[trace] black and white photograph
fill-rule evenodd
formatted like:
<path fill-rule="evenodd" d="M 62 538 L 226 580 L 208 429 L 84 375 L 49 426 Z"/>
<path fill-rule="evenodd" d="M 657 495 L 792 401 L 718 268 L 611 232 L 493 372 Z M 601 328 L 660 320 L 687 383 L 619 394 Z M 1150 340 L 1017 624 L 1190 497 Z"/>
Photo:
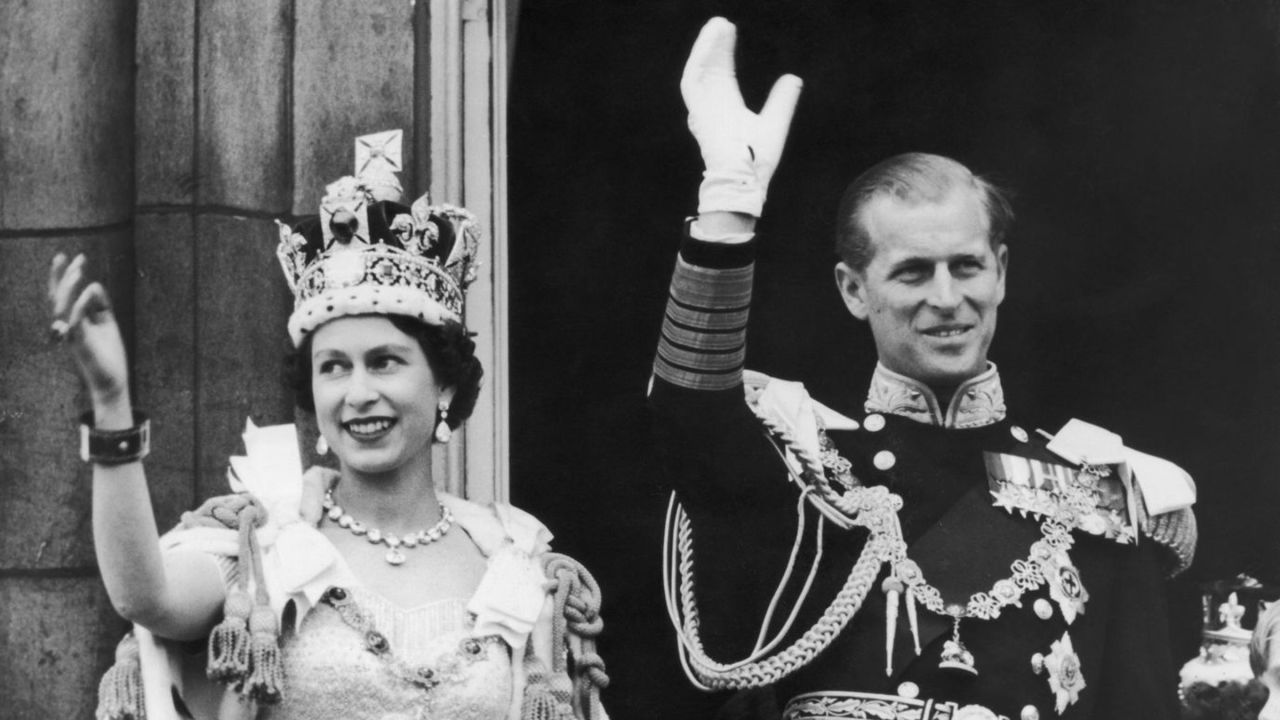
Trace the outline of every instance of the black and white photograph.
<path fill-rule="evenodd" d="M 94 3 L 0 2 L 0 718 L 102 720 L 649 720 L 1280 720 L 1280 362 L 1280 5 L 1272 0 L 393 0 L 105 0 Z"/>

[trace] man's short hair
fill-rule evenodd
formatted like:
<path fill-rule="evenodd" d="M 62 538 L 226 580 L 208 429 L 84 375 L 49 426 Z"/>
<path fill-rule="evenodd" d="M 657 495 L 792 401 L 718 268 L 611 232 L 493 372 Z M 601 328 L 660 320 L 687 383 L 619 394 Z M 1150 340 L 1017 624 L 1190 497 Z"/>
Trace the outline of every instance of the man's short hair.
<path fill-rule="evenodd" d="M 1000 246 L 1013 219 L 1013 212 L 1006 193 L 987 180 L 973 173 L 960 163 L 947 157 L 924 153 L 906 153 L 884 160 L 861 174 L 846 188 L 839 205 L 836 236 L 836 251 L 841 260 L 858 272 L 865 270 L 873 255 L 872 240 L 862 216 L 867 206 L 874 198 L 884 195 L 909 203 L 942 202 L 953 189 L 967 187 L 977 191 L 987 215 L 989 241 L 993 249 Z"/>

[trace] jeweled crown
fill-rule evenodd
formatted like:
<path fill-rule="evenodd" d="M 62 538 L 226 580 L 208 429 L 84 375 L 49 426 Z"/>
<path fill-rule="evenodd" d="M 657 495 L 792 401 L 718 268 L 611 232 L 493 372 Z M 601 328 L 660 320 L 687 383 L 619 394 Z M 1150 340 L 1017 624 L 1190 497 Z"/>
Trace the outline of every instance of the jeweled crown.
<path fill-rule="evenodd" d="M 465 290 L 475 278 L 480 231 L 475 217 L 463 208 L 447 204 L 431 205 L 425 193 L 409 206 L 401 204 L 402 189 L 394 174 L 401 171 L 401 131 L 396 130 L 357 137 L 355 175 L 344 177 L 328 185 L 317 217 L 304 218 L 292 226 L 279 221 L 278 257 L 296 303 L 288 324 L 294 346 L 300 345 L 305 336 L 324 322 L 342 316 L 365 314 L 393 314 L 409 316 L 435 326 L 463 319 Z"/>

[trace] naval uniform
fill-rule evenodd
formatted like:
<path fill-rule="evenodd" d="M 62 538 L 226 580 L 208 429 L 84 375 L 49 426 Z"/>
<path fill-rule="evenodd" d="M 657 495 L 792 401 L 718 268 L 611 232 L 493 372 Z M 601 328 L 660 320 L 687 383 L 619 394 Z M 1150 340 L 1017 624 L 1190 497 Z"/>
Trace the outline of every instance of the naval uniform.
<path fill-rule="evenodd" d="M 729 689 L 772 684 L 785 718 L 876 718 L 880 720 L 992 720 L 996 718 L 1177 718 L 1176 669 L 1169 648 L 1164 580 L 1191 562 L 1195 521 L 1188 508 L 1148 518 L 1137 495 L 1127 531 L 1115 508 L 1129 501 L 1102 491 L 1094 483 L 1112 471 L 1079 466 L 1046 449 L 1046 439 L 1008 415 L 995 365 L 958 388 L 948 407 L 941 407 L 928 387 L 879 366 L 862 410 L 844 414 L 829 410 L 798 390 L 800 426 L 815 416 L 820 446 L 795 439 L 804 432 L 784 422 L 761 422 L 767 414 L 744 400 L 777 380 L 752 379 L 744 389 L 745 326 L 751 297 L 753 245 L 716 245 L 688 238 L 677 261 L 650 395 L 659 441 L 686 525 L 684 536 L 672 529 L 670 601 L 684 610 L 677 628 L 704 656 L 691 673 L 700 684 Z M 906 548 L 906 565 L 865 562 L 872 530 L 863 526 L 844 527 L 803 480 L 793 449 L 815 448 L 835 489 L 884 488 L 875 503 L 893 496 L 894 533 Z M 1065 496 L 1048 492 L 1055 482 L 1085 490 L 1096 511 L 1079 514 L 1065 528 L 1045 522 Z M 745 666 L 715 665 L 745 658 L 759 649 Z M 1033 557 L 1051 546 L 1054 560 Z M 937 611 L 929 610 L 923 600 L 932 593 Z"/>

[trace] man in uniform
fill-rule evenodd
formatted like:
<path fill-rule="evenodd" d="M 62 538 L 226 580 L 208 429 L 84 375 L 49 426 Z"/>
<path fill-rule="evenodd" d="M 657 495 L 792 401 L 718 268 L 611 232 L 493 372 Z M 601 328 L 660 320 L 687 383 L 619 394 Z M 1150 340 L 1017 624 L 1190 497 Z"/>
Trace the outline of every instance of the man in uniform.
<path fill-rule="evenodd" d="M 651 403 L 676 492 L 669 519 L 667 597 L 688 676 L 706 690 L 772 687 L 785 719 L 972 720 L 1067 718 L 1176 718 L 1176 678 L 1168 642 L 1163 580 L 1189 564 L 1195 543 L 1192 480 L 1173 464 L 1126 448 L 1117 435 L 1076 420 L 1048 439 L 1015 422 L 1006 408 L 997 368 L 987 359 L 1009 267 L 1005 233 L 1013 214 L 998 190 L 954 160 L 924 153 L 892 157 L 864 173 L 847 189 L 839 211 L 837 286 L 851 314 L 870 325 L 879 358 L 862 412 L 838 412 L 809 397 L 802 385 L 744 372 L 745 331 L 752 290 L 754 230 L 802 85 L 793 75 L 780 78 L 758 116 L 744 107 L 734 75 L 734 26 L 719 17 L 706 24 L 691 52 L 681 87 L 706 168 L 699 195 L 699 212 L 680 251 L 655 364 Z"/>

